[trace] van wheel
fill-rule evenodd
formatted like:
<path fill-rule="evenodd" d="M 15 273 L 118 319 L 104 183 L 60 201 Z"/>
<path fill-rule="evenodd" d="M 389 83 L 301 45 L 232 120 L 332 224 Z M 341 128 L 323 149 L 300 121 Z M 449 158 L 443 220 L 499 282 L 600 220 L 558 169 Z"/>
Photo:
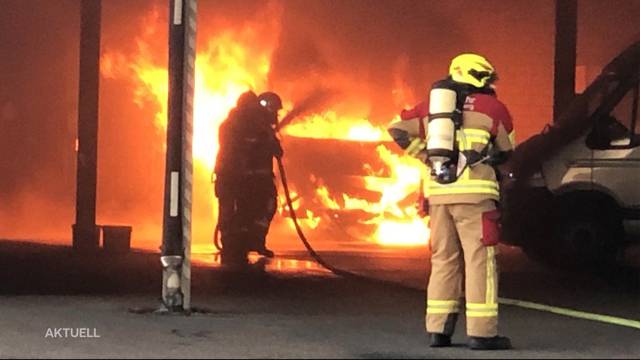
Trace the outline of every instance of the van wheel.
<path fill-rule="evenodd" d="M 557 221 L 554 230 L 554 238 L 558 245 L 552 248 L 554 261 L 559 264 L 573 267 L 598 266 L 608 267 L 615 264 L 620 249 L 623 242 L 624 232 L 620 209 L 607 198 L 602 196 L 575 196 L 569 195 L 558 199 L 556 217 Z"/>

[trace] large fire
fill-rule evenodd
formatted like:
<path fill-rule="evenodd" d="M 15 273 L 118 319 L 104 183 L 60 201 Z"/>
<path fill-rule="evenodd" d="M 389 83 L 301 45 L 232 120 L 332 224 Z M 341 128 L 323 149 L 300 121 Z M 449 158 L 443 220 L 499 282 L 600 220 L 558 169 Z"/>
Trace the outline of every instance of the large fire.
<path fill-rule="evenodd" d="M 421 180 L 423 166 L 416 161 L 393 153 L 388 146 L 389 139 L 384 126 L 373 125 L 366 117 L 342 114 L 331 107 L 299 118 L 283 130 L 282 135 L 286 152 L 286 139 L 290 137 L 316 139 L 337 139 L 350 142 L 379 143 L 369 157 L 385 166 L 378 169 L 365 161 L 362 165 L 361 181 L 365 192 L 377 194 L 375 200 L 363 197 L 358 193 L 336 192 L 324 185 L 318 185 L 316 192 L 295 197 L 294 205 L 307 232 L 322 229 L 323 223 L 332 221 L 332 217 L 321 213 L 357 211 L 361 216 L 355 221 L 370 230 L 363 240 L 386 246 L 414 246 L 427 244 L 429 234 L 425 221 L 417 216 L 414 199 Z M 211 35 L 201 30 L 199 37 L 206 36 L 206 46 L 200 46 L 196 60 L 195 102 L 193 152 L 195 167 L 194 182 L 195 206 L 210 209 L 215 217 L 217 206 L 210 181 L 218 146 L 217 135 L 219 126 L 233 107 L 239 95 L 250 88 L 257 92 L 267 89 L 272 55 L 277 45 L 277 37 L 255 39 L 264 32 L 259 28 L 243 26 L 239 29 L 230 27 Z M 113 52 L 104 53 L 102 61 L 102 73 L 104 77 L 133 76 L 136 81 L 135 103 L 142 106 L 151 101 L 157 104 L 158 110 L 154 120 L 161 134 L 166 129 L 167 65 L 150 54 L 149 45 L 155 35 L 153 24 L 163 24 L 155 13 L 145 21 L 146 30 L 137 40 L 137 53 L 127 57 Z M 213 230 L 213 217 L 198 237 L 198 225 L 193 229 L 197 238 L 211 239 L 205 235 Z M 318 184 L 322 184 L 322 174 L 312 174 Z M 286 215 L 284 202 L 281 198 L 280 214 Z M 323 204 L 321 208 L 310 208 L 311 203 Z M 293 180 L 290 188 L 299 189 Z M 284 108 L 292 107 L 290 101 Z"/>
<path fill-rule="evenodd" d="M 325 112 L 308 116 L 304 119 L 285 128 L 285 134 L 292 136 L 321 139 L 337 139 L 353 141 L 383 141 L 386 133 L 383 128 L 373 126 L 367 119 L 361 118 L 352 118 L 338 115 L 335 111 L 329 110 Z"/>

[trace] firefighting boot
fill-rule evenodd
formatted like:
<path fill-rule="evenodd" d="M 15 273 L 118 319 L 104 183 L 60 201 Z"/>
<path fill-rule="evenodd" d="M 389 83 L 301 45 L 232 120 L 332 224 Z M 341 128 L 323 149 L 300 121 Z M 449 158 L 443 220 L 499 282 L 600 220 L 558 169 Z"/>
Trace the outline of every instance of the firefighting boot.
<path fill-rule="evenodd" d="M 451 337 L 454 332 L 458 317 L 458 313 L 452 313 L 448 314 L 445 322 L 444 327 L 441 333 L 435 333 L 429 332 L 430 343 L 430 347 L 446 347 L 451 346 Z"/>
<path fill-rule="evenodd" d="M 267 233 L 266 228 L 260 227 L 253 233 L 255 244 L 255 250 L 258 254 L 267 258 L 274 258 L 274 252 L 266 247 L 266 237 Z"/>
<path fill-rule="evenodd" d="M 246 235 L 242 232 L 235 232 L 231 233 L 223 233 L 222 239 L 221 264 L 225 269 L 235 271 L 244 271 L 249 265 L 247 256 L 248 252 L 245 239 Z"/>
<path fill-rule="evenodd" d="M 221 264 L 224 269 L 230 271 L 246 271 L 249 267 L 249 262 L 246 253 L 236 251 L 232 251 L 227 249 L 223 249 L 221 253 Z"/>
<path fill-rule="evenodd" d="M 512 348 L 512 346 L 509 337 L 496 336 L 494 337 L 470 337 L 469 340 L 468 345 L 471 350 L 507 350 Z"/>
<path fill-rule="evenodd" d="M 430 347 L 434 348 L 439 347 L 446 347 L 451 346 L 451 336 L 439 333 L 429 333 L 430 343 Z"/>

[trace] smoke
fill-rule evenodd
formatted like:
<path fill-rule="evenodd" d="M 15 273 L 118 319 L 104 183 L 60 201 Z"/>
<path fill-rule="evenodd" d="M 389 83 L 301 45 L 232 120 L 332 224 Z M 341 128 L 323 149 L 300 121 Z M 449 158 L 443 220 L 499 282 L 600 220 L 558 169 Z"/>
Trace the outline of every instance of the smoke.
<path fill-rule="evenodd" d="M 79 19 L 68 14 L 79 13 L 79 3 L 73 0 L 51 1 L 34 1 L 7 0 L 2 2 L 3 10 L 0 14 L 0 42 L 3 48 L 0 56 L 0 236 L 29 236 L 28 228 L 31 234 L 42 235 L 56 226 L 56 222 L 60 222 L 68 233 L 72 222 L 75 127 L 77 73 L 76 75 L 77 58 Z"/>
<path fill-rule="evenodd" d="M 406 0 L 389 2 L 383 1 L 350 0 L 336 2 L 314 1 L 300 2 L 283 0 L 284 7 L 279 45 L 274 54 L 270 78 L 271 87 L 284 94 L 294 96 L 301 93 L 307 93 L 318 87 L 331 88 L 341 93 L 339 101 L 332 103 L 332 109 L 344 114 L 386 122 L 395 116 L 399 109 L 393 98 L 399 84 L 405 85 L 403 102 L 412 103 L 419 101 L 414 95 L 425 94 L 432 80 L 445 74 L 448 57 L 457 53 L 458 44 L 469 43 L 469 38 L 461 31 L 457 31 L 459 19 L 444 20 L 447 9 L 441 3 Z M 398 82 L 399 69 L 406 79 Z M 400 58 L 404 58 L 404 64 L 397 65 Z"/>

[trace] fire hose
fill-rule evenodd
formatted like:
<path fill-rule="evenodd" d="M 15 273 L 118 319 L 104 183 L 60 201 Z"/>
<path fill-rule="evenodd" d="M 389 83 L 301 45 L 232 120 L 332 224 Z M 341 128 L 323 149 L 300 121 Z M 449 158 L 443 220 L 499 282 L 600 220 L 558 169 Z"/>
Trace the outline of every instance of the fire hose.
<path fill-rule="evenodd" d="M 304 245 L 311 258 L 321 266 L 337 276 L 345 277 L 370 282 L 382 283 L 386 285 L 391 285 L 398 286 L 399 284 L 395 282 L 373 278 L 336 268 L 324 260 L 315 250 L 306 237 L 299 223 L 293 206 L 293 202 L 290 193 L 283 163 L 280 157 L 277 161 L 286 200 L 290 215 L 295 227 L 298 237 Z M 571 309 L 541 304 L 527 301 L 505 298 L 501 298 L 497 299 L 500 304 L 514 306 L 537 311 L 553 313 L 558 315 L 592 321 L 616 325 L 640 330 L 640 321 L 599 314 L 584 312 Z M 219 240 L 215 240 L 216 246 L 219 247 Z M 219 233 L 219 228 L 216 224 L 216 233 Z M 219 239 L 217 234 L 214 238 Z"/>
<path fill-rule="evenodd" d="M 551 313 L 563 316 L 569 317 L 632 328 L 640 330 L 640 321 L 605 315 L 574 310 L 560 307 L 546 305 L 532 302 L 499 297 L 498 301 L 500 304 L 514 306 L 531 310 Z M 315 250 L 309 242 L 298 222 L 289 189 L 285 170 L 283 164 L 282 159 L 278 157 L 277 161 L 283 187 L 288 208 L 298 236 L 311 257 L 315 261 L 321 266 L 337 276 L 345 277 L 372 282 L 382 283 L 386 285 L 390 285 L 399 286 L 395 282 L 372 278 L 337 268 L 326 262 Z M 222 248 L 219 242 L 219 224 L 216 224 L 214 243 L 218 251 Z"/>
<path fill-rule="evenodd" d="M 370 281 L 378 281 L 380 280 L 374 279 L 337 268 L 326 262 L 315 250 L 306 237 L 299 223 L 294 208 L 283 163 L 280 156 L 277 160 L 281 181 L 290 215 L 298 236 L 311 258 L 321 266 L 336 275 Z M 297 104 L 276 126 L 275 130 L 277 133 L 302 114 L 328 101 L 331 96 L 335 95 L 335 91 L 327 89 L 319 88 L 313 91 L 304 99 Z M 220 238 L 220 226 L 219 222 L 220 216 L 220 206 L 219 204 L 218 219 L 214 232 L 214 245 L 218 251 L 222 251 L 223 247 Z"/>
<path fill-rule="evenodd" d="M 387 285 L 391 285 L 398 286 L 399 284 L 392 281 L 377 279 L 337 268 L 325 261 L 315 250 L 305 235 L 299 223 L 293 204 L 286 176 L 286 172 L 281 158 L 277 158 L 277 162 L 280 175 L 289 212 L 298 236 L 300 240 L 313 260 L 325 269 L 338 276 L 371 282 L 381 283 Z M 629 328 L 640 329 L 640 321 L 622 318 L 606 315 L 579 311 L 571 309 L 546 305 L 532 302 L 499 297 L 498 302 L 503 305 L 508 305 L 538 311 L 551 313 L 563 316 L 604 323 L 616 325 Z M 220 230 L 219 220 L 215 227 L 214 236 L 214 245 L 219 251 L 223 251 L 219 236 Z"/>
<path fill-rule="evenodd" d="M 300 225 L 294 208 L 289 189 L 286 174 L 282 160 L 282 158 L 277 158 L 278 167 L 285 196 L 290 215 L 299 238 L 304 245 L 311 258 L 324 268 L 338 276 L 354 278 L 370 281 L 376 281 L 371 278 L 351 272 L 337 268 L 328 263 L 317 253 L 308 240 L 303 231 Z"/>
<path fill-rule="evenodd" d="M 299 223 L 297 215 L 294 208 L 286 176 L 286 172 L 283 163 L 282 158 L 277 158 L 277 162 L 281 180 L 288 209 L 299 239 L 303 244 L 309 255 L 314 261 L 324 268 L 337 276 L 355 278 L 370 281 L 378 281 L 378 280 L 334 267 L 323 259 L 312 246 L 303 231 Z M 218 251 L 222 251 L 223 247 L 220 241 L 220 226 L 219 222 L 220 206 L 219 204 L 218 220 L 215 227 L 214 234 L 214 245 Z"/>

